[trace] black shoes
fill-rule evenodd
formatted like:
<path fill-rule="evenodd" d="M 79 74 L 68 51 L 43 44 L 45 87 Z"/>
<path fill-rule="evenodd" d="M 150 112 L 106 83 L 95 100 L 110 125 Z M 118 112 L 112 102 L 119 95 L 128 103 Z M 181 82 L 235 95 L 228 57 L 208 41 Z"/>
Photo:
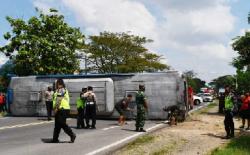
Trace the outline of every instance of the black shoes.
<path fill-rule="evenodd" d="M 57 140 L 52 139 L 52 140 L 47 143 L 59 143 L 59 142 L 58 138 Z"/>
<path fill-rule="evenodd" d="M 136 128 L 136 132 L 145 132 L 147 131 L 142 128 Z"/>
<path fill-rule="evenodd" d="M 140 128 L 140 132 L 145 132 L 147 131 L 142 128 Z"/>
<path fill-rule="evenodd" d="M 84 128 L 87 129 L 96 129 L 96 127 L 94 126 L 90 126 L 88 125 Z"/>
<path fill-rule="evenodd" d="M 74 142 L 76 138 L 76 135 L 74 134 L 70 137 L 71 141 L 70 139 L 71 143 L 75 143 Z"/>

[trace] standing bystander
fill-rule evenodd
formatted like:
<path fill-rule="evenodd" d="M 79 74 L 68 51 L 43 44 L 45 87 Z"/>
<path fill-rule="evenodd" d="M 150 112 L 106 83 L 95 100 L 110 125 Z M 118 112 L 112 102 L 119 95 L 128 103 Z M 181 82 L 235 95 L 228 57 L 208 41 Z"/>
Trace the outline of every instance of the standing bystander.
<path fill-rule="evenodd" d="M 54 92 L 53 92 L 51 87 L 48 87 L 46 92 L 45 93 L 45 100 L 46 104 L 47 114 L 48 121 L 52 120 L 51 119 L 52 112 L 53 106 L 53 96 Z"/>

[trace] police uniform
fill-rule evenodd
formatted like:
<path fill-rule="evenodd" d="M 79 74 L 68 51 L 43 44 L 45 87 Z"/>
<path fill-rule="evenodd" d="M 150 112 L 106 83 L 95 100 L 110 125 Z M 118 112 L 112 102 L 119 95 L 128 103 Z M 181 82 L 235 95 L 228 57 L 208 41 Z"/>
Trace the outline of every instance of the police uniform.
<path fill-rule="evenodd" d="M 136 95 L 136 99 L 137 111 L 136 122 L 135 127 L 136 125 L 136 131 L 146 131 L 143 128 L 145 123 L 146 117 L 146 106 L 145 108 L 146 97 L 143 91 L 139 91 Z"/>
<path fill-rule="evenodd" d="M 231 95 L 227 95 L 225 98 L 225 115 L 224 124 L 227 135 L 226 138 L 234 137 L 234 129 L 233 114 L 233 110 L 232 112 L 234 104 L 233 103 L 233 97 Z"/>
<path fill-rule="evenodd" d="M 58 140 L 61 129 L 63 129 L 65 133 L 69 135 L 71 139 L 71 142 L 75 142 L 74 141 L 76 137 L 76 136 L 71 129 L 66 123 L 66 120 L 70 112 L 69 98 L 69 94 L 67 89 L 65 89 L 65 94 L 61 95 L 63 96 L 59 95 L 58 89 L 54 94 L 53 103 L 53 107 L 55 110 L 55 124 L 53 138 L 52 142 L 59 142 L 59 140 Z M 61 98 L 59 101 L 59 106 L 58 103 L 58 99 Z"/>
<path fill-rule="evenodd" d="M 78 97 L 76 102 L 77 104 L 77 109 L 78 113 L 77 118 L 77 128 L 85 128 L 85 123 L 84 119 L 85 115 L 85 100 L 83 99 L 80 98 L 82 97 Z"/>

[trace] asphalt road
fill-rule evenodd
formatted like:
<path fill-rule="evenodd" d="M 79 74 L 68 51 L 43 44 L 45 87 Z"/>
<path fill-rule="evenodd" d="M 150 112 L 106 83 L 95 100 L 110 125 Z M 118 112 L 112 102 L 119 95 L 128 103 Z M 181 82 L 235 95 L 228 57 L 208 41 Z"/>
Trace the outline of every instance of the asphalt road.
<path fill-rule="evenodd" d="M 81 155 L 85 154 L 90 155 L 99 154 L 97 155 L 107 154 L 111 151 L 118 148 L 139 136 L 140 136 L 146 133 L 139 133 L 134 131 L 135 127 L 135 121 L 128 121 L 128 124 L 121 127 L 116 125 L 118 121 L 114 120 L 97 120 L 96 130 L 88 129 L 75 129 L 76 123 L 76 119 L 69 119 L 68 122 L 73 129 L 77 136 L 75 143 L 69 143 L 70 138 L 62 131 L 59 138 L 61 143 L 54 144 L 46 142 L 51 139 L 53 134 L 54 121 L 46 121 L 45 118 L 27 117 L 5 117 L 0 119 L 0 154 L 7 155 L 52 155 L 56 154 L 67 155 Z M 169 125 L 162 123 L 162 121 L 147 121 L 145 127 L 148 132 L 164 127 Z M 201 106 L 205 104 L 202 102 Z M 195 108 L 199 107 L 198 105 Z"/>

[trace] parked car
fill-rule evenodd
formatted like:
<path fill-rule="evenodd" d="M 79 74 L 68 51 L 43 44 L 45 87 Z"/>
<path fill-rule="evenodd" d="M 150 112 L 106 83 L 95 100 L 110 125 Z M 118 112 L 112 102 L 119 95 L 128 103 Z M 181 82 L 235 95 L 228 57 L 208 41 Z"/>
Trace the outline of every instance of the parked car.
<path fill-rule="evenodd" d="M 203 102 L 203 101 L 202 97 L 195 95 L 193 95 L 193 99 L 194 105 L 197 105 Z"/>
<path fill-rule="evenodd" d="M 213 102 L 213 96 L 209 93 L 200 93 L 196 95 L 200 97 L 203 99 L 203 102 Z"/>

